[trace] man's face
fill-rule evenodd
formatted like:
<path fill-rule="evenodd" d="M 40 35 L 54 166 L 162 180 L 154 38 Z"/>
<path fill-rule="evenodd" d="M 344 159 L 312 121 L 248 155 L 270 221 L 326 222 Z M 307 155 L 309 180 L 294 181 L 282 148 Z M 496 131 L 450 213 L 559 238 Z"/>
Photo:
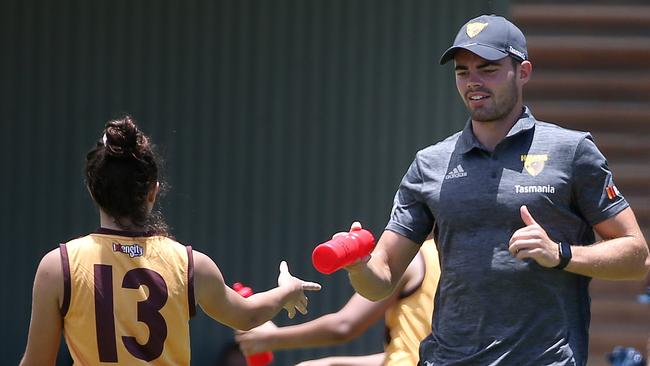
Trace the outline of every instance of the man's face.
<path fill-rule="evenodd" d="M 502 59 L 495 61 L 486 60 L 467 50 L 458 50 L 454 57 L 456 86 L 465 104 L 470 112 L 472 120 L 478 122 L 490 122 L 503 120 L 511 113 L 521 100 L 521 90 L 523 83 L 519 83 L 517 76 L 520 66 L 514 66 L 512 60 L 507 56 Z"/>

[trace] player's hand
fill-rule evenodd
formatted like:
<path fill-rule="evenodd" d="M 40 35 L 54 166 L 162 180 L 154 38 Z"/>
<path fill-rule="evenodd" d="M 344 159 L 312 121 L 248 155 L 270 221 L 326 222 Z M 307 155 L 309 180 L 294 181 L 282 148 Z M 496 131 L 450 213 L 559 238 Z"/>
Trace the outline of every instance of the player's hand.
<path fill-rule="evenodd" d="M 321 289 L 321 285 L 317 283 L 304 281 L 291 275 L 288 269 L 288 264 L 283 260 L 280 265 L 280 272 L 278 278 L 278 286 L 281 287 L 288 286 L 292 288 L 292 292 L 285 303 L 283 307 L 288 312 L 288 316 L 291 320 L 295 315 L 296 309 L 302 314 L 307 314 L 307 306 L 308 300 L 303 291 L 318 291 Z"/>
<path fill-rule="evenodd" d="M 235 331 L 235 339 L 239 344 L 241 351 L 246 355 L 250 355 L 273 350 L 271 343 L 275 332 L 277 330 L 277 326 L 273 322 L 269 321 L 249 331 Z"/>
<path fill-rule="evenodd" d="M 512 236 L 509 243 L 509 250 L 512 255 L 521 260 L 528 258 L 535 260 L 538 264 L 544 267 L 553 267 L 559 264 L 560 260 L 558 243 L 551 240 L 544 229 L 535 221 L 525 205 L 520 207 L 520 213 L 522 220 L 526 226 L 517 230 Z"/>

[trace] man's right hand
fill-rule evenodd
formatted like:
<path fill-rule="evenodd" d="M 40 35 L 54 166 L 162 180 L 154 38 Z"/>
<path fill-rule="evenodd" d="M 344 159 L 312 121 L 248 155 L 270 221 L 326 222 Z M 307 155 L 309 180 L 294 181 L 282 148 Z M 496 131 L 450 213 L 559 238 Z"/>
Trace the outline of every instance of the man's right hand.
<path fill-rule="evenodd" d="M 365 264 L 371 259 L 371 254 L 369 254 L 356 260 L 348 266 L 342 267 L 349 272 L 358 270 L 365 266 Z M 349 232 L 362 229 L 361 222 L 355 221 L 351 224 Z M 348 232 L 338 232 L 331 237 L 334 238 L 341 235 L 347 235 Z"/>

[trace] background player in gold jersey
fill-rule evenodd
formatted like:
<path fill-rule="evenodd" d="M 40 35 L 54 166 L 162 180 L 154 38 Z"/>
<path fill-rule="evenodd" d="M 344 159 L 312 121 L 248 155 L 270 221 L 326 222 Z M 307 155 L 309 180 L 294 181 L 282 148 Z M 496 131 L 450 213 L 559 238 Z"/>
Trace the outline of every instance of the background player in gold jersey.
<path fill-rule="evenodd" d="M 320 285 L 292 277 L 285 262 L 281 262 L 278 287 L 244 298 L 227 286 L 217 265 L 206 255 L 180 244 L 169 237 L 162 216 L 153 209 L 159 189 L 157 158 L 147 137 L 137 127 L 130 116 L 107 122 L 103 136 L 87 154 L 85 167 L 86 185 L 99 210 L 100 228 L 95 232 L 64 244 L 45 255 L 38 267 L 34 282 L 31 320 L 26 350 L 20 365 L 54 365 L 62 331 L 76 365 L 97 365 L 105 363 L 136 365 L 190 365 L 189 318 L 195 313 L 195 304 L 199 304 L 206 313 L 219 322 L 236 329 L 250 329 L 272 318 L 284 307 L 292 319 L 296 311 L 305 314 L 308 308 L 304 290 L 320 290 Z"/>
<path fill-rule="evenodd" d="M 410 263 L 394 293 L 389 297 L 375 303 L 355 293 L 351 298 L 338 312 L 327 314 L 309 322 L 292 326 L 278 327 L 269 322 L 248 332 L 241 332 L 235 336 L 245 354 L 251 354 L 273 350 L 316 347 L 337 344 L 349 341 L 359 336 L 384 315 L 388 339 L 384 352 L 372 355 L 356 356 L 336 356 L 302 362 L 297 366 L 412 366 L 417 365 L 419 344 L 430 332 L 434 297 L 440 273 L 437 251 L 433 240 L 427 240 L 421 247 L 419 252 Z"/>

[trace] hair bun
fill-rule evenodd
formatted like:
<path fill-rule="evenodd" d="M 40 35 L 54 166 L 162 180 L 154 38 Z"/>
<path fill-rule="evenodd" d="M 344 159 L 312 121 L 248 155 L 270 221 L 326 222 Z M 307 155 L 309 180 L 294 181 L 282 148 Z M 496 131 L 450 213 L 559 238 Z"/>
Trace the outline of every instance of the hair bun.
<path fill-rule="evenodd" d="M 135 124 L 133 120 L 130 116 L 126 115 L 122 119 L 118 119 L 110 121 L 106 124 L 105 133 L 103 139 L 106 153 L 112 157 L 125 158 L 132 156 L 138 151 L 138 144 L 142 142 L 142 135 Z"/>

